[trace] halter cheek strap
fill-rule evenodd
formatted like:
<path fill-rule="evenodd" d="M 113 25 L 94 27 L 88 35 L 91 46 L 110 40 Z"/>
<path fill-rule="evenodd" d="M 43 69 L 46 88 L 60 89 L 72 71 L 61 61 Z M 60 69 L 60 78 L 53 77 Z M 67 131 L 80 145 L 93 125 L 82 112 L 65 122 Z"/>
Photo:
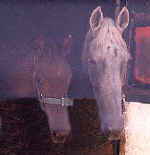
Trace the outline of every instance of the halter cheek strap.
<path fill-rule="evenodd" d="M 121 103 L 122 107 L 122 115 L 125 111 L 125 108 L 126 98 L 124 94 L 123 94 Z"/>

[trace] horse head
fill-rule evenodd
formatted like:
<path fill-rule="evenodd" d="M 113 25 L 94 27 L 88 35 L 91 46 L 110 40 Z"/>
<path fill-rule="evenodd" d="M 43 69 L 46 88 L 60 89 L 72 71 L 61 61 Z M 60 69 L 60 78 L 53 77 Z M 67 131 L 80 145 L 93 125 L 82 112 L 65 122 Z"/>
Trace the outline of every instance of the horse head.
<path fill-rule="evenodd" d="M 124 31 L 128 25 L 129 21 L 129 13 L 126 7 L 123 8 L 116 19 L 116 21 L 112 20 L 111 18 L 103 17 L 103 13 L 101 7 L 97 7 L 92 13 L 90 19 L 90 28 L 85 38 L 84 47 L 82 57 L 83 63 L 86 68 L 88 72 L 89 77 L 92 84 L 94 93 L 98 104 L 99 112 L 101 123 L 101 128 L 104 134 L 109 137 L 110 140 L 115 140 L 119 138 L 121 133 L 123 129 L 124 121 L 122 112 L 122 108 L 121 101 L 122 103 L 123 93 L 122 88 L 126 80 L 127 64 L 130 57 L 126 43 L 123 39 L 122 35 Z"/>

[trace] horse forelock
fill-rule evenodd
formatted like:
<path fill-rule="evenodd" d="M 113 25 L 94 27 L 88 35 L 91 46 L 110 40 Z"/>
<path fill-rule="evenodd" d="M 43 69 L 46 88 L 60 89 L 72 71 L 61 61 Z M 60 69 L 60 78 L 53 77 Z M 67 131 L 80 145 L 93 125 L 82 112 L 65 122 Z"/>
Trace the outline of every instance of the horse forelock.
<path fill-rule="evenodd" d="M 97 34 L 95 40 L 97 45 L 95 46 L 100 46 L 101 50 L 101 52 L 100 56 L 103 57 L 107 57 L 108 55 L 113 56 L 114 53 L 110 51 L 112 50 L 109 49 L 116 50 L 117 50 L 117 55 L 121 57 L 123 56 L 124 57 L 128 57 L 128 51 L 126 43 L 123 38 L 121 33 L 120 32 L 117 28 L 113 20 L 109 18 L 104 18 L 104 21 L 103 21 L 101 26 L 97 32 L 96 32 Z M 109 52 L 108 54 L 105 52 Z"/>
<path fill-rule="evenodd" d="M 82 60 L 86 70 L 87 68 L 86 63 L 87 65 L 88 59 L 92 59 L 96 58 L 98 60 L 105 60 L 106 63 L 110 66 L 112 66 L 113 63 L 117 63 L 118 65 L 118 68 L 120 68 L 119 66 L 123 66 L 124 67 L 120 70 L 118 70 L 118 74 L 120 71 L 121 77 L 123 80 L 124 82 L 124 78 L 126 73 L 127 64 L 130 57 L 126 43 L 123 38 L 121 33 L 120 32 L 117 28 L 113 20 L 109 18 L 104 18 L 104 20 L 101 24 L 100 28 L 98 30 L 94 31 L 89 30 L 89 31 L 86 35 L 85 39 L 83 52 L 82 55 Z"/>
<path fill-rule="evenodd" d="M 117 52 L 118 56 L 123 57 L 128 60 L 129 59 L 129 55 L 128 50 L 126 43 L 123 38 L 121 33 L 120 32 L 117 28 L 114 22 L 111 18 L 104 18 L 103 22 L 101 22 L 101 25 L 99 29 L 95 31 L 91 31 L 91 28 L 89 31 L 86 36 L 84 44 L 84 52 L 82 53 L 86 53 L 88 55 L 87 51 L 88 52 L 90 50 L 87 49 L 91 46 L 95 46 L 100 51 L 98 55 L 99 56 L 102 58 L 108 57 L 108 55 L 111 56 L 113 56 L 113 52 L 111 52 L 107 53 L 110 46 L 111 49 L 117 50 Z M 84 60 L 84 55 L 86 54 L 83 54 L 83 58 Z M 95 51 L 90 51 L 92 52 L 94 52 Z"/>

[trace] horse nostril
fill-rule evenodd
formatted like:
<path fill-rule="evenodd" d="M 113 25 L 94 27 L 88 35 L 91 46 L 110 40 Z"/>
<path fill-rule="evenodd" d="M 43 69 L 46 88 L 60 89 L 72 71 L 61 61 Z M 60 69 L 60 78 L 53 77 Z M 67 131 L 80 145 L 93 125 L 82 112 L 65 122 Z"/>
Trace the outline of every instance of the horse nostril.
<path fill-rule="evenodd" d="M 68 138 L 69 134 L 69 131 L 53 131 L 52 135 L 51 135 L 53 143 L 57 143 L 55 144 L 60 143 L 65 143 L 67 138 Z"/>
<path fill-rule="evenodd" d="M 104 130 L 104 134 L 108 139 L 108 140 L 112 141 L 115 140 L 119 140 L 120 139 L 121 131 L 120 130 L 106 129 Z"/>
<path fill-rule="evenodd" d="M 113 141 L 119 140 L 120 138 L 120 133 L 111 133 L 108 138 L 108 140 Z"/>
<path fill-rule="evenodd" d="M 56 136 L 56 132 L 54 130 L 52 133 L 52 136 Z"/>
<path fill-rule="evenodd" d="M 117 140 L 121 139 L 120 138 L 121 132 L 116 130 L 111 130 L 110 132 L 109 130 L 108 138 L 110 141 Z"/>

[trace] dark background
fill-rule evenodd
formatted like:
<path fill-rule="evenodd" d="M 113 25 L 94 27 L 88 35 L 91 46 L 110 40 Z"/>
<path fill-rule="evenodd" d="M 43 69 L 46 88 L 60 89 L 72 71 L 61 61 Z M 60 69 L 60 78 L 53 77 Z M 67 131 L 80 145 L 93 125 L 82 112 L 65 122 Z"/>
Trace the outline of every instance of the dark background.
<path fill-rule="evenodd" d="M 89 18 L 93 9 L 100 5 L 102 8 L 104 15 L 109 17 L 114 18 L 114 13 L 116 6 L 115 0 L 72 0 L 70 1 L 64 0 L 16 0 L 2 0 L 0 3 L 0 52 L 0 77 L 1 87 L 5 88 L 5 74 L 11 70 L 10 64 L 14 62 L 16 58 L 19 58 L 19 56 L 30 51 L 26 49 L 29 44 L 33 39 L 41 34 L 45 36 L 50 36 L 56 40 L 62 41 L 63 37 L 67 34 L 71 34 L 73 38 L 73 47 L 72 52 L 69 58 L 69 62 L 71 65 L 73 73 L 73 76 L 69 92 L 68 91 L 69 96 L 77 98 L 81 98 L 85 97 L 92 98 L 93 96 L 91 85 L 89 81 L 88 77 L 84 72 L 82 68 L 81 61 L 81 56 L 85 35 L 89 28 Z M 146 0 L 141 1 L 135 0 L 121 0 L 121 7 L 126 4 L 127 4 L 129 11 L 133 11 L 140 12 L 140 11 L 149 12 L 150 1 Z M 1 91 L 1 94 L 7 96 L 7 92 Z"/>
<path fill-rule="evenodd" d="M 101 5 L 105 16 L 114 17 L 115 4 L 113 0 L 95 0 L 88 1 L 84 0 L 80 1 L 79 0 L 69 1 L 50 1 L 46 0 L 38 1 L 17 1 L 13 0 L 9 1 L 0 1 L 0 46 L 1 50 L 0 67 L 0 72 L 1 76 L 0 78 L 5 88 L 5 73 L 9 72 L 11 64 L 15 63 L 15 59 L 19 58 L 19 56 L 26 52 L 31 52 L 26 49 L 29 43 L 36 37 L 40 35 L 49 36 L 57 40 L 62 40 L 65 34 L 71 34 L 73 39 L 73 47 L 72 52 L 69 58 L 68 58 L 72 68 L 73 74 L 72 82 L 71 83 L 69 93 L 70 96 L 79 98 L 88 97 L 93 97 L 91 86 L 89 81 L 87 75 L 83 72 L 81 62 L 81 56 L 83 45 L 85 35 L 89 28 L 89 18 L 92 11 L 95 8 L 99 5 Z M 7 92 L 2 93 L 2 90 L 1 93 L 7 96 Z"/>

